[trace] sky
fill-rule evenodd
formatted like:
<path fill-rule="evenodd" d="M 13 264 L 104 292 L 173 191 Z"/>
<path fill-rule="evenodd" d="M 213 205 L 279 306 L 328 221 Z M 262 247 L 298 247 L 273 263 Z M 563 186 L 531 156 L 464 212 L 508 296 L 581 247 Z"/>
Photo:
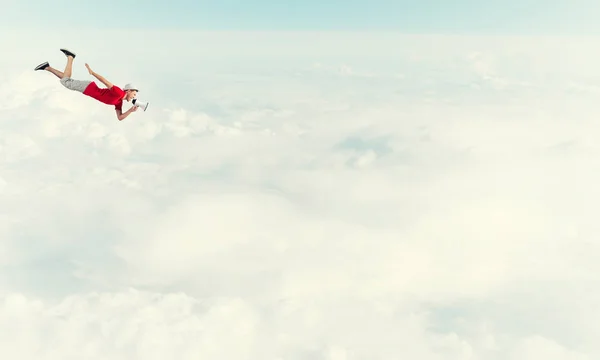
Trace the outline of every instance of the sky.
<path fill-rule="evenodd" d="M 405 0 L 338 0 L 320 1 L 314 0 L 292 1 L 256 0 L 252 1 L 234 0 L 207 1 L 201 0 L 145 1 L 147 2 L 107 0 L 100 3 L 57 0 L 51 2 L 36 0 L 30 1 L 2 0 L 5 9 L 0 16 L 2 27 L 26 29 L 93 29 L 122 28 L 126 39 L 126 31 L 134 28 L 216 30 L 345 30 L 388 30 L 415 33 L 430 33 L 551 34 L 555 35 L 599 33 L 600 28 L 596 20 L 600 14 L 600 5 L 595 0 L 556 0 L 552 1 L 538 0 L 458 0 L 454 1 L 434 0 L 411 1 Z"/>
<path fill-rule="evenodd" d="M 598 223 L 600 149 L 598 145 L 600 77 L 598 39 L 583 34 L 530 36 L 523 31 L 501 36 L 476 30 L 463 34 L 444 29 L 418 34 L 408 31 L 327 30 L 307 23 L 304 31 L 233 29 L 222 31 L 154 24 L 152 29 L 129 28 L 125 34 L 117 19 L 152 19 L 154 9 L 129 11 L 142 4 L 122 3 L 112 12 L 120 15 L 102 25 L 104 13 L 77 8 L 69 14 L 89 21 L 84 31 L 50 27 L 42 33 L 21 23 L 19 32 L 0 32 L 2 45 L 18 50 L 0 58 L 0 353 L 11 359 L 163 360 L 168 359 L 378 360 L 404 358 L 427 360 L 589 360 L 599 358 L 598 265 L 600 230 Z M 84 63 L 117 85 L 133 82 L 140 88 L 138 99 L 151 103 L 146 113 L 139 110 L 120 123 L 111 107 L 64 88 L 52 74 L 32 71 L 43 60 L 61 70 L 67 60 L 58 48 L 66 46 L 76 53 L 73 78 L 91 80 Z M 25 3 L 3 2 L 14 22 L 26 14 Z M 37 14 L 56 24 L 50 12 L 39 6 Z M 265 14 L 245 14 L 249 25 Z"/>

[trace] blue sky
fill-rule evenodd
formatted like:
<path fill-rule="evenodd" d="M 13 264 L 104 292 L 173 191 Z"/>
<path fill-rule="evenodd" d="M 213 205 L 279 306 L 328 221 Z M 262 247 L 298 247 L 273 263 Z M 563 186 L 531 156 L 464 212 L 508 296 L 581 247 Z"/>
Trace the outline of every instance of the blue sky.
<path fill-rule="evenodd" d="M 232 0 L 210 1 L 128 1 L 107 0 L 102 2 L 44 1 L 20 2 L 9 0 L 3 19 L 4 25 L 39 26 L 57 28 L 85 27 L 92 28 L 112 27 L 135 28 L 174 28 L 224 30 L 331 30 L 377 30 L 381 29 L 423 33 L 487 33 L 491 32 L 510 33 L 564 33 L 597 31 L 596 20 L 600 6 L 593 0 L 569 1 L 520 0 L 490 1 L 460 0 L 453 1 L 435 0 L 408 1 L 404 0 L 337 0 L 323 1 L 317 0 L 295 1 L 258 0 L 252 1 Z"/>

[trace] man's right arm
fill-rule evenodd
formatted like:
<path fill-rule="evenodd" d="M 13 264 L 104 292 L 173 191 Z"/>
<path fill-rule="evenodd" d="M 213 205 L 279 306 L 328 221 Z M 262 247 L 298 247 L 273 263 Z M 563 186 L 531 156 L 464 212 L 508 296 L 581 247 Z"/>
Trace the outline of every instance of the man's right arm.
<path fill-rule="evenodd" d="M 133 112 L 135 107 L 133 107 L 123 113 L 122 110 L 118 109 L 116 109 L 116 112 L 118 120 L 121 121 L 123 120 Z"/>

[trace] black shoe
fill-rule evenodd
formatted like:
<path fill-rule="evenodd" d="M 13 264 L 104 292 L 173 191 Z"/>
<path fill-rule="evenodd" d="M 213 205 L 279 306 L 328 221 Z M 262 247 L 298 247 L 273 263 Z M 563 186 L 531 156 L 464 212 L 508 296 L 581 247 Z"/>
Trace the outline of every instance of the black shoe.
<path fill-rule="evenodd" d="M 67 56 L 72 56 L 74 59 L 76 55 L 72 52 L 66 49 L 62 48 L 59 50 L 64 53 Z"/>
<path fill-rule="evenodd" d="M 45 62 L 39 65 L 35 68 L 35 71 L 41 70 L 45 70 L 46 68 L 50 66 L 48 62 Z"/>

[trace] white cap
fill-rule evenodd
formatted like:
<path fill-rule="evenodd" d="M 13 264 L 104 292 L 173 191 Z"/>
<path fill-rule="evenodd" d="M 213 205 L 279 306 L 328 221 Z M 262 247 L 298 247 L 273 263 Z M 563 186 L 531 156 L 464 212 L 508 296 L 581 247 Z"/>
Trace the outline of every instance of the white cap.
<path fill-rule="evenodd" d="M 123 90 L 134 90 L 139 91 L 135 85 L 131 83 L 129 83 L 124 86 Z"/>

